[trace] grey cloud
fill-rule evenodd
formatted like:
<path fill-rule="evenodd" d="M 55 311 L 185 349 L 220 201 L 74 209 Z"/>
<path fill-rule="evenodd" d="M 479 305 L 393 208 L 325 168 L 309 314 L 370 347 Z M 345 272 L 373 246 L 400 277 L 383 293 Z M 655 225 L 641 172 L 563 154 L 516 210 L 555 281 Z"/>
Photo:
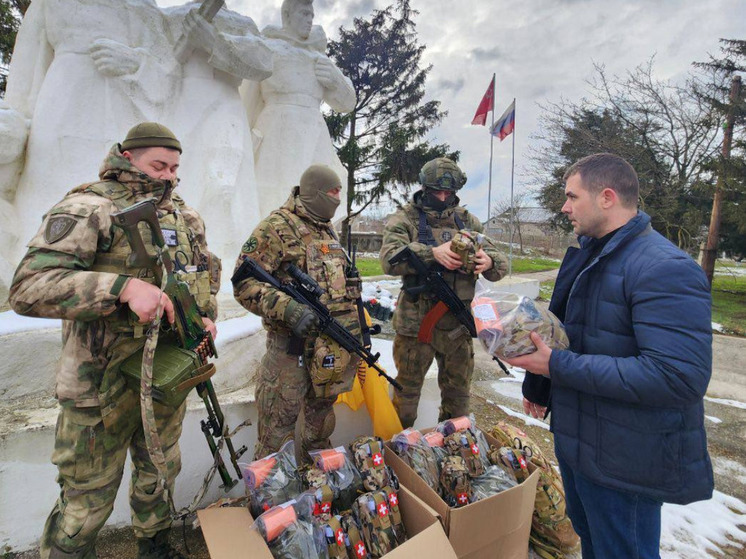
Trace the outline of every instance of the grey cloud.
<path fill-rule="evenodd" d="M 487 62 L 497 60 L 502 57 L 501 49 L 497 46 L 490 49 L 486 49 L 479 47 L 475 48 L 471 50 L 471 55 L 479 62 Z"/>
<path fill-rule="evenodd" d="M 346 3 L 346 15 L 351 19 L 355 17 L 365 17 L 372 13 L 376 6 L 376 0 L 357 0 L 357 1 Z"/>
<path fill-rule="evenodd" d="M 455 94 L 459 92 L 464 87 L 465 83 L 465 79 L 462 77 L 455 79 L 442 79 L 437 81 L 434 85 L 437 90 L 445 90 L 450 91 Z"/>

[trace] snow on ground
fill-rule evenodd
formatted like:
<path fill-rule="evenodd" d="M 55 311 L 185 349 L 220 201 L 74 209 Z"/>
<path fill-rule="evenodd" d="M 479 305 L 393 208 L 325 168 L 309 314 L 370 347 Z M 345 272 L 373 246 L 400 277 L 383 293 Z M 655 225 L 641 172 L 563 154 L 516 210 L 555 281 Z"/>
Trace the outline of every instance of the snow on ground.
<path fill-rule="evenodd" d="M 709 416 L 705 415 L 705 418 L 712 422 L 716 424 L 722 423 L 722 420 L 718 418 L 711 416 Z"/>
<path fill-rule="evenodd" d="M 732 276 L 746 276 L 746 267 L 726 267 L 722 268 L 716 268 L 714 271 L 714 275 L 719 276 Z"/>
<path fill-rule="evenodd" d="M 711 325 L 712 330 L 715 331 L 722 333 L 724 333 L 724 328 L 720 323 L 712 322 Z"/>
<path fill-rule="evenodd" d="M 720 557 L 718 546 L 741 545 L 746 544 L 746 531 L 741 527 L 746 525 L 746 503 L 715 490 L 712 500 L 683 505 L 664 504 L 662 511 L 661 557 L 668 559 L 701 559 L 705 557 Z"/>
<path fill-rule="evenodd" d="M 13 334 L 37 330 L 56 329 L 61 329 L 61 320 L 57 319 L 34 318 L 19 315 L 12 311 L 0 312 L 0 335 Z"/>
<path fill-rule="evenodd" d="M 716 398 L 705 396 L 704 400 L 715 403 L 719 404 L 733 407 L 741 409 L 746 409 L 746 403 L 734 400 Z"/>
<path fill-rule="evenodd" d="M 719 457 L 712 462 L 714 471 L 719 475 L 730 477 L 741 483 L 746 485 L 746 467 L 736 461 L 721 457 Z"/>
<path fill-rule="evenodd" d="M 505 413 L 508 415 L 522 420 L 525 424 L 537 426 L 547 430 L 551 429 L 550 428 L 549 424 L 537 419 L 531 417 L 523 413 L 517 412 L 510 408 L 502 405 L 496 406 L 501 409 Z"/>
<path fill-rule="evenodd" d="M 219 352 L 221 347 L 232 342 L 252 335 L 262 329 L 261 317 L 250 313 L 246 315 L 238 318 L 221 321 L 217 323 L 218 335 L 216 339 L 216 346 Z"/>

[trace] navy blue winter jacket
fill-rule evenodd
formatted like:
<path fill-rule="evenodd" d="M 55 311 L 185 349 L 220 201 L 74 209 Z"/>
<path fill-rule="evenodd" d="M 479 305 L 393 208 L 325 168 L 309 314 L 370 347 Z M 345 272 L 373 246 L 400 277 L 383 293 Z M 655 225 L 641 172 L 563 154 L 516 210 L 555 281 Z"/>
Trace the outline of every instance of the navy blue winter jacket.
<path fill-rule="evenodd" d="M 569 248 L 559 272 L 552 300 L 554 308 L 567 296 L 566 315 L 562 317 L 570 342 L 569 350 L 553 350 L 550 361 L 552 425 L 557 453 L 576 471 L 600 485 L 640 494 L 656 500 L 683 504 L 712 497 L 713 477 L 706 441 L 703 400 L 712 370 L 711 296 L 704 272 L 689 256 L 651 228 L 649 215 L 640 213 L 618 231 L 591 262 L 585 262 L 592 239 L 579 237 L 581 249 Z"/>

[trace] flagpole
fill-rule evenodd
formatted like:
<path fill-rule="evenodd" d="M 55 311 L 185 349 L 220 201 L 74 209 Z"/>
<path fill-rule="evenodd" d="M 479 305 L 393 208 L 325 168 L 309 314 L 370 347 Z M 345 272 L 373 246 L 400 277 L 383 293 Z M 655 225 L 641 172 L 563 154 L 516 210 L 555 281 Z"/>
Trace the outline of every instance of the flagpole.
<path fill-rule="evenodd" d="M 492 128 L 494 127 L 495 89 L 495 80 L 496 74 L 493 72 L 492 89 L 492 98 L 491 121 L 492 123 L 490 129 L 490 154 L 489 173 L 488 196 L 487 219 L 487 229 L 490 225 L 489 223 L 491 212 L 491 199 L 492 181 L 493 159 L 493 151 L 494 137 L 492 133 Z"/>
<path fill-rule="evenodd" d="M 511 231 L 509 247 L 509 264 L 508 269 L 509 273 L 509 277 L 512 277 L 512 256 L 514 232 L 514 215 L 515 211 L 513 206 L 514 202 L 513 200 L 514 192 L 514 172 L 515 150 L 515 138 L 516 134 L 515 117 L 515 103 L 516 99 L 514 98 L 513 104 L 514 116 L 514 124 L 512 134 L 512 152 L 511 175 L 510 200 L 511 213 L 510 228 Z"/>

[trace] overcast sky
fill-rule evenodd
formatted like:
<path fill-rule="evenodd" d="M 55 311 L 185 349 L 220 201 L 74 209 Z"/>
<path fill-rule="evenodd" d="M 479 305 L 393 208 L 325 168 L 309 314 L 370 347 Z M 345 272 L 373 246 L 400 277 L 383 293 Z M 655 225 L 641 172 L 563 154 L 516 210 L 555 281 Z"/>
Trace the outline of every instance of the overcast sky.
<path fill-rule="evenodd" d="M 490 143 L 487 127 L 469 125 L 494 71 L 496 75 L 496 119 L 516 97 L 516 193 L 531 188 L 522 172 L 531 134 L 536 132 L 540 110 L 537 104 L 561 99 L 578 100 L 588 91 L 585 81 L 592 75 L 594 62 L 604 64 L 611 74 L 622 74 L 656 55 L 655 72 L 660 79 L 679 79 L 690 70 L 692 62 L 706 60 L 708 53 L 718 54 L 718 38 L 746 38 L 746 1 L 742 0 L 447 0 L 412 0 L 411 6 L 420 12 L 415 18 L 420 42 L 427 46 L 423 61 L 433 65 L 426 87 L 428 98 L 439 100 L 449 116 L 431 133 L 431 140 L 448 143 L 462 153 L 460 163 L 470 178 L 460 197 L 479 218 L 486 219 Z M 350 27 L 354 17 L 367 17 L 374 9 L 387 7 L 387 0 L 315 0 L 316 22 L 324 27 L 329 38 L 337 38 L 339 26 Z M 495 140 L 492 201 L 510 196 L 511 136 L 500 142 Z M 280 0 L 227 0 L 227 7 L 252 17 L 260 28 L 270 24 L 280 24 Z M 156 0 L 160 6 L 183 4 L 178 0 Z"/>

